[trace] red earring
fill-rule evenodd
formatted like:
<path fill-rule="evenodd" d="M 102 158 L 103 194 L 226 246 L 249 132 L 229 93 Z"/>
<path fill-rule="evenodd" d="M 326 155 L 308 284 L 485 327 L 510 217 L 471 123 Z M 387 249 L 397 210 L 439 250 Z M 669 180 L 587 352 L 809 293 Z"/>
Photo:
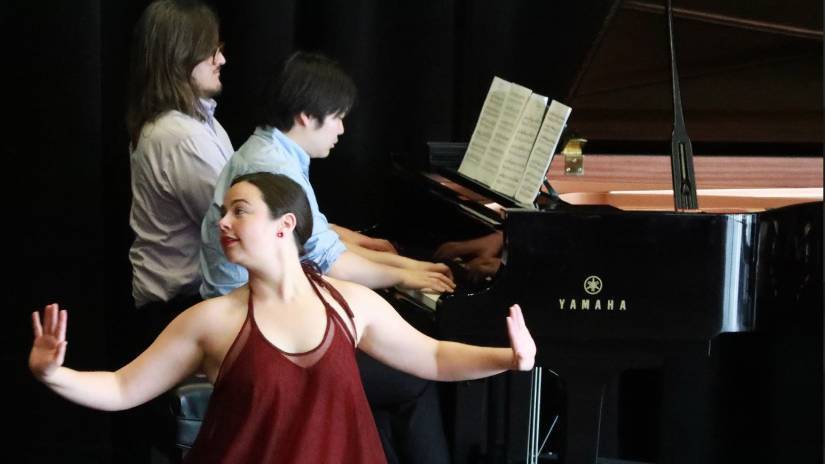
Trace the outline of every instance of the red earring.
<path fill-rule="evenodd" d="M 276 236 L 280 238 L 282 238 L 284 235 L 282 231 L 278 231 L 280 232 L 277 232 Z"/>

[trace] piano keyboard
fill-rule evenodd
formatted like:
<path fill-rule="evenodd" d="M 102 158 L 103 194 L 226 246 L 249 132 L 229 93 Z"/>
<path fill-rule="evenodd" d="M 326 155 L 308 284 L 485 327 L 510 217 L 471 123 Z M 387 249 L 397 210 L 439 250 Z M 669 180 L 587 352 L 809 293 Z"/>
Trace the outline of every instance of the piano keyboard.
<path fill-rule="evenodd" d="M 437 307 L 437 303 L 441 295 L 440 293 L 428 292 L 419 290 L 405 289 L 396 287 L 395 289 L 398 293 L 398 296 L 409 300 L 434 312 Z"/>

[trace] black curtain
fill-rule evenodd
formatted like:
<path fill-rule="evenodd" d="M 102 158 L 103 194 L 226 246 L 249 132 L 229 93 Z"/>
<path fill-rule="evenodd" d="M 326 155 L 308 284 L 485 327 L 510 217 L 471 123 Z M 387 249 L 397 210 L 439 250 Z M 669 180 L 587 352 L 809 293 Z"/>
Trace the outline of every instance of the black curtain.
<path fill-rule="evenodd" d="M 30 311 L 56 300 L 70 310 L 68 366 L 81 369 L 112 368 L 123 326 L 123 308 L 130 304 L 130 271 L 127 254 L 132 237 L 128 224 L 130 196 L 127 134 L 123 123 L 130 35 L 134 23 L 148 1 L 110 2 L 91 0 L 52 3 L 17 0 L 0 5 L 6 57 L 3 72 L 11 122 L 4 135 L 3 158 L 7 163 L 5 235 L 10 258 L 6 267 L 13 278 L 8 285 L 4 320 L 10 332 L 0 352 L 3 372 L 13 373 L 3 389 L 13 412 L 12 431 L 3 439 L 33 463 L 59 458 L 64 462 L 105 462 L 111 458 L 110 421 L 115 415 L 93 412 L 61 400 L 31 378 L 25 362 L 31 344 Z M 571 73 L 557 70 L 575 65 L 597 25 L 591 19 L 606 9 L 606 0 L 583 2 L 482 2 L 451 0 L 414 2 L 356 1 L 255 1 L 246 2 L 212 1 L 221 18 L 228 62 L 223 75 L 225 90 L 219 101 L 218 116 L 238 148 L 253 130 L 251 117 L 260 89 L 276 64 L 294 50 L 320 51 L 336 59 L 353 76 L 360 93 L 357 106 L 345 121 L 346 132 L 329 159 L 313 162 L 312 174 L 322 208 L 331 220 L 360 230 L 379 222 L 386 205 L 384 195 L 391 152 L 403 157 L 422 153 L 426 140 L 467 141 L 493 75 L 519 82 L 551 97 L 562 95 Z"/>
<path fill-rule="evenodd" d="M 26 363 L 32 337 L 30 312 L 56 300 L 71 311 L 67 365 L 81 369 L 99 369 L 106 366 L 108 341 L 104 257 L 107 250 L 103 223 L 107 213 L 104 189 L 102 121 L 101 18 L 98 1 L 82 0 L 74 2 L 3 2 L 0 20 L 6 57 L 3 67 L 4 101 L 12 103 L 7 108 L 3 133 L 5 241 L 3 326 L 7 331 L 2 338 L 3 406 L 5 421 L 3 455 L 27 462 L 54 460 L 100 462 L 106 453 L 109 416 L 72 405 L 54 395 L 30 376 Z"/>

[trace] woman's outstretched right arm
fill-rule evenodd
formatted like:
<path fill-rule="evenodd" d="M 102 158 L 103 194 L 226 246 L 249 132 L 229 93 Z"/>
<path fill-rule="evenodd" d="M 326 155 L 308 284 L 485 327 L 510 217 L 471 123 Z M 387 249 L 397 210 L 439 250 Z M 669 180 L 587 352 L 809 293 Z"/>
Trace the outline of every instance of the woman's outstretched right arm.
<path fill-rule="evenodd" d="M 111 411 L 127 409 L 146 402 L 169 389 L 198 368 L 204 355 L 185 317 L 179 317 L 168 326 L 148 349 L 132 362 L 115 372 L 81 372 L 62 366 L 67 346 L 66 336 L 67 320 L 67 310 L 60 310 L 57 304 L 51 304 L 45 307 L 42 324 L 38 311 L 32 314 L 34 341 L 29 359 L 29 365 L 34 376 L 58 394 L 75 403 L 96 409 Z"/>

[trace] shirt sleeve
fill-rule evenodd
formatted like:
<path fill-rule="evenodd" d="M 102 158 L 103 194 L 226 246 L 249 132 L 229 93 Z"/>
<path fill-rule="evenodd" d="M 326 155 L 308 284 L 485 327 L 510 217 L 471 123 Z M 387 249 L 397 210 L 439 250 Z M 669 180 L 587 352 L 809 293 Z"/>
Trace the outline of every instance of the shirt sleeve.
<path fill-rule="evenodd" d="M 266 171 L 287 176 L 298 184 L 304 189 L 310 205 L 313 221 L 312 234 L 304 245 L 304 254 L 301 258 L 314 261 L 319 267 L 323 273 L 327 273 L 334 263 L 346 249 L 338 234 L 331 228 L 325 216 L 320 211 L 313 187 L 300 170 L 285 163 L 276 169 L 266 169 Z"/>
<path fill-rule="evenodd" d="M 325 216 L 315 209 L 313 211 L 313 233 L 304 246 L 304 259 L 309 259 L 313 261 L 318 265 L 322 272 L 326 274 L 332 266 L 346 249 L 345 246 L 336 232 L 330 228 Z"/>
<path fill-rule="evenodd" d="M 189 219 L 197 224 L 201 223 L 213 197 L 216 180 L 226 161 L 225 155 L 215 141 L 207 138 L 195 135 L 181 140 L 174 155 L 164 158 L 168 164 L 164 170 L 175 195 L 179 200 L 182 209 Z"/>

